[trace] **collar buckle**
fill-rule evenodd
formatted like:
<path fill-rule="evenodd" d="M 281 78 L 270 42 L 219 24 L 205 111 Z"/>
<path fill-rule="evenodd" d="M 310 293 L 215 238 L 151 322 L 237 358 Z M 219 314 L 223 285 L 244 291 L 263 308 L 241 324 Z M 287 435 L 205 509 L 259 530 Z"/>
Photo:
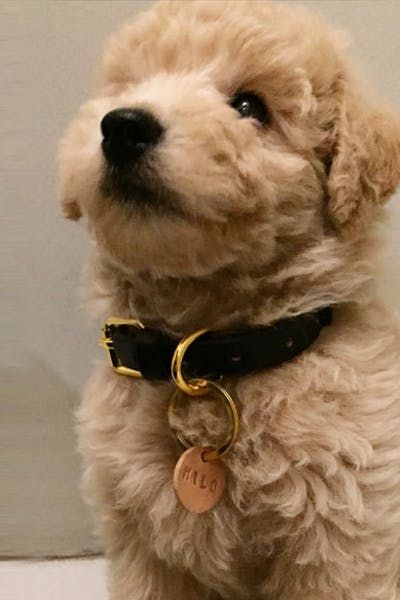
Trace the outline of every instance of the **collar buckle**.
<path fill-rule="evenodd" d="M 135 319 L 126 319 L 118 317 L 110 317 L 106 322 L 102 329 L 104 336 L 99 341 L 100 346 L 108 351 L 113 370 L 119 374 L 139 379 L 143 378 L 143 374 L 138 370 L 132 369 L 121 364 L 114 347 L 113 332 L 114 328 L 123 325 L 127 325 L 136 327 L 140 329 L 145 329 L 144 325 L 139 321 Z"/>

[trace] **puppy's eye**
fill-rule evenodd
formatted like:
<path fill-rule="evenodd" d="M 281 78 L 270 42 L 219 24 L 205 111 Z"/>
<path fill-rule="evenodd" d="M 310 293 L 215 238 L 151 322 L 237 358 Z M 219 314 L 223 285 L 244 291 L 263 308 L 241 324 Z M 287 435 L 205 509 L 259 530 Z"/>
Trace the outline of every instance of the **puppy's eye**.
<path fill-rule="evenodd" d="M 263 101 L 255 94 L 250 92 L 244 92 L 236 95 L 231 102 L 231 106 L 244 118 L 254 118 L 262 124 L 265 124 L 269 119 L 269 113 L 267 108 Z"/>

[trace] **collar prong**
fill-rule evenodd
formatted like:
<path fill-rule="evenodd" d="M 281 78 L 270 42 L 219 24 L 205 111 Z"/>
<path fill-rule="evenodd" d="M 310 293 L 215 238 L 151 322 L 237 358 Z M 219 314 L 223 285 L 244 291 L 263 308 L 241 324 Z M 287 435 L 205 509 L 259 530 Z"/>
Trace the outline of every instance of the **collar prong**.
<path fill-rule="evenodd" d="M 110 348 L 110 345 L 112 342 L 111 338 L 108 338 L 104 337 L 99 339 L 98 344 L 101 347 L 107 350 Z"/>

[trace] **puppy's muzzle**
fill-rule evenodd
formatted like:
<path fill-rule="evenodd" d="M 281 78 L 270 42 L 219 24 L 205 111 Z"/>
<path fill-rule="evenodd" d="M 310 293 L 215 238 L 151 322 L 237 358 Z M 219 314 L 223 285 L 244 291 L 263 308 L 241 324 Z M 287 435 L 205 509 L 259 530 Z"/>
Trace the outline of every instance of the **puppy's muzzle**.
<path fill-rule="evenodd" d="M 152 148 L 158 144 L 164 134 L 164 129 L 157 119 L 148 111 L 142 109 L 120 108 L 111 111 L 105 115 L 101 122 L 101 131 L 103 136 L 102 145 L 102 149 L 107 162 L 112 166 L 119 167 L 132 166 L 145 156 Z"/>

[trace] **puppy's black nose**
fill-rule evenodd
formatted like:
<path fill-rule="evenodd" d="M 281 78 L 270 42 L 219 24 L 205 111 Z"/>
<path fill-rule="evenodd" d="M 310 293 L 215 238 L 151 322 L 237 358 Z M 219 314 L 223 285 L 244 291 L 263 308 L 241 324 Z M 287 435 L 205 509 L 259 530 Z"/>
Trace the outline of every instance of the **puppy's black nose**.
<path fill-rule="evenodd" d="M 162 136 L 164 129 L 157 119 L 148 111 L 141 109 L 120 108 L 111 111 L 105 115 L 101 122 L 101 131 L 103 136 L 102 147 L 104 155 L 109 163 L 116 166 L 121 166 L 134 163 L 150 149 L 158 143 Z"/>

